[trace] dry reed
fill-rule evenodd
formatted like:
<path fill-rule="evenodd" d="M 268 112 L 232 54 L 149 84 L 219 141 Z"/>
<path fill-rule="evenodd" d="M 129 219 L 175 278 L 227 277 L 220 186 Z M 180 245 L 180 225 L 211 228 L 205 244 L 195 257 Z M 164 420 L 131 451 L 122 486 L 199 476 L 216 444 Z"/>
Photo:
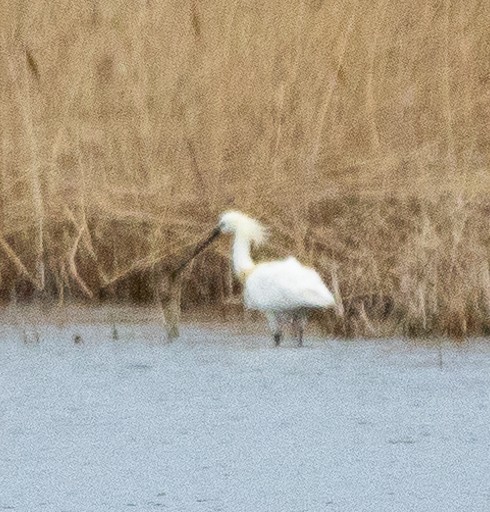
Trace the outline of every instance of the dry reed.
<path fill-rule="evenodd" d="M 391 1 L 324 0 L 250 2 L 85 0 L 74 2 L 1 0 L 0 35 L 0 212 L 0 291 L 4 300 L 31 298 L 64 300 L 66 296 L 90 302 L 111 297 L 134 301 L 150 300 L 166 269 L 161 263 L 201 237 L 225 208 L 242 209 L 272 225 L 271 256 L 292 252 L 307 263 L 315 264 L 343 301 L 345 318 L 327 321 L 330 329 L 347 335 L 442 334 L 461 336 L 490 331 L 489 211 L 490 91 L 490 3 L 479 0 Z M 230 283 L 226 244 L 221 243 L 197 261 L 184 277 L 183 302 L 189 307 L 198 302 L 230 302 L 235 285 Z M 130 272 L 144 261 L 150 270 L 135 275 Z"/>

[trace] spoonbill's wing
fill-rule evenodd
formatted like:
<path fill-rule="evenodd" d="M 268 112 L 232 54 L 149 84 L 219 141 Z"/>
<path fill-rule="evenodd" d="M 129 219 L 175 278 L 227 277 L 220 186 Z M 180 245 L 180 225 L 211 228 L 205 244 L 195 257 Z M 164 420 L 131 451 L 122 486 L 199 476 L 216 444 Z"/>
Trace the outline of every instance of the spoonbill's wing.
<path fill-rule="evenodd" d="M 322 308 L 332 306 L 334 302 L 334 298 L 316 271 L 301 264 L 294 258 L 284 260 L 259 264 L 249 276 L 245 284 L 245 303 L 250 309 L 269 310 L 286 310 L 304 307 L 309 308 Z"/>

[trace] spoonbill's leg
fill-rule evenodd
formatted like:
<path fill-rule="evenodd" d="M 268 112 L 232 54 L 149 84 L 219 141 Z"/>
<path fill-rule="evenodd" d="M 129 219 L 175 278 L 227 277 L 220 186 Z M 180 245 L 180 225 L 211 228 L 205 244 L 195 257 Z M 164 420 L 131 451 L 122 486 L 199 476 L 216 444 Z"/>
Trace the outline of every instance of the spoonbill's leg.
<path fill-rule="evenodd" d="M 293 317 L 292 321 L 293 327 L 293 331 L 295 332 L 298 342 L 298 346 L 301 347 L 303 346 L 303 340 L 304 330 L 306 325 L 307 319 L 305 314 L 301 313 L 296 313 Z"/>
<path fill-rule="evenodd" d="M 266 312 L 266 316 L 268 320 L 270 328 L 273 334 L 275 345 L 276 347 L 279 346 L 282 338 L 282 331 L 280 322 L 278 317 L 275 312 Z"/>
<path fill-rule="evenodd" d="M 304 327 L 304 323 L 302 318 L 298 319 L 298 346 L 301 347 L 303 346 L 303 341 Z"/>

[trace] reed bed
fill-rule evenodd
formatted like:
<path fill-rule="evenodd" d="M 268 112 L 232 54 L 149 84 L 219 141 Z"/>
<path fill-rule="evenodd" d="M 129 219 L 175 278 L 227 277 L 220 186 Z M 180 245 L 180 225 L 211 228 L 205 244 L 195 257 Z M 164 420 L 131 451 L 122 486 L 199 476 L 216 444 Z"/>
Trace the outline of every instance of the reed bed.
<path fill-rule="evenodd" d="M 480 0 L 378 1 L 338 0 L 217 2 L 192 0 L 100 1 L 2 0 L 0 63 L 0 293 L 4 302 L 24 300 L 97 302 L 108 299 L 142 303 L 165 291 L 166 269 L 180 253 L 199 239 L 225 208 L 241 209 L 271 225 L 271 241 L 259 257 L 292 253 L 318 269 L 344 306 L 344 318 L 323 320 L 326 329 L 341 335 L 476 335 L 490 332 L 489 152 L 490 148 L 490 3 Z M 183 278 L 183 306 L 232 303 L 239 290 L 230 275 L 227 243 L 222 241 L 197 260 Z"/>

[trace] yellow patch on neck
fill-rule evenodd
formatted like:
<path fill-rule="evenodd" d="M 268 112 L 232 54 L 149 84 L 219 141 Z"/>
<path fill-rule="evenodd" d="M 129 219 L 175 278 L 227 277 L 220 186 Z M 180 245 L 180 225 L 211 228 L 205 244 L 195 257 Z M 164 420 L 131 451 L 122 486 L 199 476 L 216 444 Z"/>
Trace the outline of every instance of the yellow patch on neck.
<path fill-rule="evenodd" d="M 246 280 L 252 272 L 254 269 L 254 267 L 242 271 L 237 274 L 237 277 L 241 284 L 244 284 Z"/>

